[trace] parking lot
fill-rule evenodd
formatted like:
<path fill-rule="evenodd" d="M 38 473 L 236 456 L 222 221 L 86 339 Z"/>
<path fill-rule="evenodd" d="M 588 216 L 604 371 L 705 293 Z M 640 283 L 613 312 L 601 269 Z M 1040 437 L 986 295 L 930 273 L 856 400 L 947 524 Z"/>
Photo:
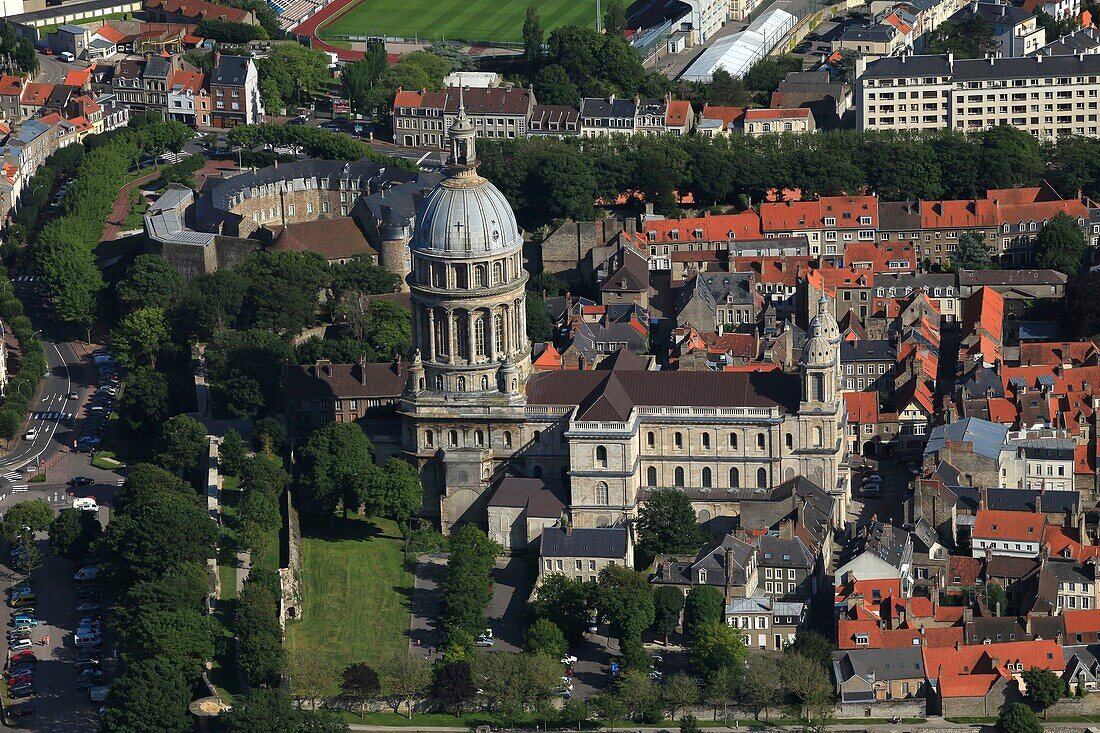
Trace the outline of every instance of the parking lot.
<path fill-rule="evenodd" d="M 33 696 L 13 701 L 13 711 L 33 709 L 34 714 L 14 720 L 20 729 L 44 731 L 70 731 L 93 730 L 97 727 L 99 704 L 92 703 L 87 692 L 77 689 L 78 675 L 76 663 L 78 651 L 74 643 L 73 632 L 80 615 L 76 610 L 76 584 L 73 580 L 75 566 L 68 560 L 49 554 L 48 542 L 43 535 L 36 544 L 42 553 L 42 565 L 31 575 L 31 588 L 35 596 L 34 614 L 40 624 L 29 633 L 38 662 L 33 665 Z M 27 575 L 15 571 L 5 551 L 4 561 L 0 566 L 0 577 L 6 592 L 15 583 L 26 580 Z M 6 629 L 10 630 L 14 610 L 6 602 L 0 612 Z"/>

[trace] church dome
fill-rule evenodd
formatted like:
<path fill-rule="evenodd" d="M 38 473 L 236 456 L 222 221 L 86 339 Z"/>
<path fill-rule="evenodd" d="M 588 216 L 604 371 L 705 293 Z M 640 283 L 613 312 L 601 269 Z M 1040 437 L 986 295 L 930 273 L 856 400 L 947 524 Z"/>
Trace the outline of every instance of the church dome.
<path fill-rule="evenodd" d="M 812 335 L 823 337 L 828 343 L 837 344 L 840 340 L 840 336 L 839 327 L 837 321 L 829 311 L 828 300 L 825 296 L 822 296 L 818 304 L 818 312 L 810 322 L 809 326 L 809 330 Z"/>
<path fill-rule="evenodd" d="M 802 364 L 807 365 L 827 365 L 832 363 L 835 357 L 836 348 L 820 335 L 813 335 L 806 343 L 803 349 L 801 359 Z"/>
<path fill-rule="evenodd" d="M 411 247 L 431 253 L 476 256 L 510 253 L 522 246 L 522 238 L 512 209 L 504 195 L 491 183 L 480 177 L 446 179 L 436 186 L 423 200 L 416 215 L 415 231 Z"/>

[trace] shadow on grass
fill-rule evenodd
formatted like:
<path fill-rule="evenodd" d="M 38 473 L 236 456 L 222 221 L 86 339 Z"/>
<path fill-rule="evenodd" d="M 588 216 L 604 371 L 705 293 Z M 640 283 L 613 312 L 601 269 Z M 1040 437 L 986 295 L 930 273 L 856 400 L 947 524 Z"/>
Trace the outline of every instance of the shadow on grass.
<path fill-rule="evenodd" d="M 350 540 L 368 540 L 380 537 L 388 537 L 371 519 L 350 515 L 347 518 L 333 514 L 331 518 L 321 515 L 300 515 L 300 525 L 303 538 L 335 542 Z"/>

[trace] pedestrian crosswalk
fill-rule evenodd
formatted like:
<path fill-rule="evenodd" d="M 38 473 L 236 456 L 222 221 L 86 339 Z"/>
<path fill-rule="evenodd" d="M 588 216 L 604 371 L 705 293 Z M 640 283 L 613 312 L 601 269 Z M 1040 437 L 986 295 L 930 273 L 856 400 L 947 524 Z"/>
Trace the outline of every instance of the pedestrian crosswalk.
<path fill-rule="evenodd" d="M 28 491 L 28 485 L 13 485 L 10 490 L 14 493 L 22 493 Z"/>
<path fill-rule="evenodd" d="M 73 414 L 65 412 L 35 412 L 31 413 L 32 419 L 44 420 L 47 421 L 60 419 L 64 419 L 68 420 L 73 418 Z"/>
<path fill-rule="evenodd" d="M 22 479 L 22 474 L 17 471 L 14 471 L 2 474 L 2 478 L 10 482 L 15 481 Z"/>

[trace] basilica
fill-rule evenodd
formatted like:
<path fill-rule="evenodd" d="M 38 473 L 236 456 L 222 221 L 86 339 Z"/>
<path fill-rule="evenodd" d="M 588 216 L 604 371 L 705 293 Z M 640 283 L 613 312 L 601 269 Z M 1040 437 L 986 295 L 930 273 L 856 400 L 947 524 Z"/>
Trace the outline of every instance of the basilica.
<path fill-rule="evenodd" d="M 475 127 L 461 107 L 450 132 L 450 155 L 446 176 L 419 202 L 411 241 L 408 283 L 411 294 L 414 354 L 402 372 L 407 380 L 397 404 L 402 454 L 420 467 L 425 489 L 425 515 L 437 519 L 444 532 L 461 521 L 486 525 L 494 493 L 510 478 L 524 477 L 525 501 L 558 508 L 572 527 L 619 525 L 633 516 L 651 490 L 674 486 L 689 494 L 701 522 L 739 515 L 740 503 L 798 475 L 809 479 L 835 498 L 833 524 L 842 525 L 847 506 L 847 420 L 840 388 L 840 333 L 824 299 L 811 323 L 798 373 L 651 371 L 646 361 L 624 350 L 602 362 L 596 370 L 533 373 L 526 329 L 526 281 L 520 231 L 508 201 L 492 183 L 478 175 Z M 511 528 L 490 526 L 490 534 L 507 545 Z"/>

